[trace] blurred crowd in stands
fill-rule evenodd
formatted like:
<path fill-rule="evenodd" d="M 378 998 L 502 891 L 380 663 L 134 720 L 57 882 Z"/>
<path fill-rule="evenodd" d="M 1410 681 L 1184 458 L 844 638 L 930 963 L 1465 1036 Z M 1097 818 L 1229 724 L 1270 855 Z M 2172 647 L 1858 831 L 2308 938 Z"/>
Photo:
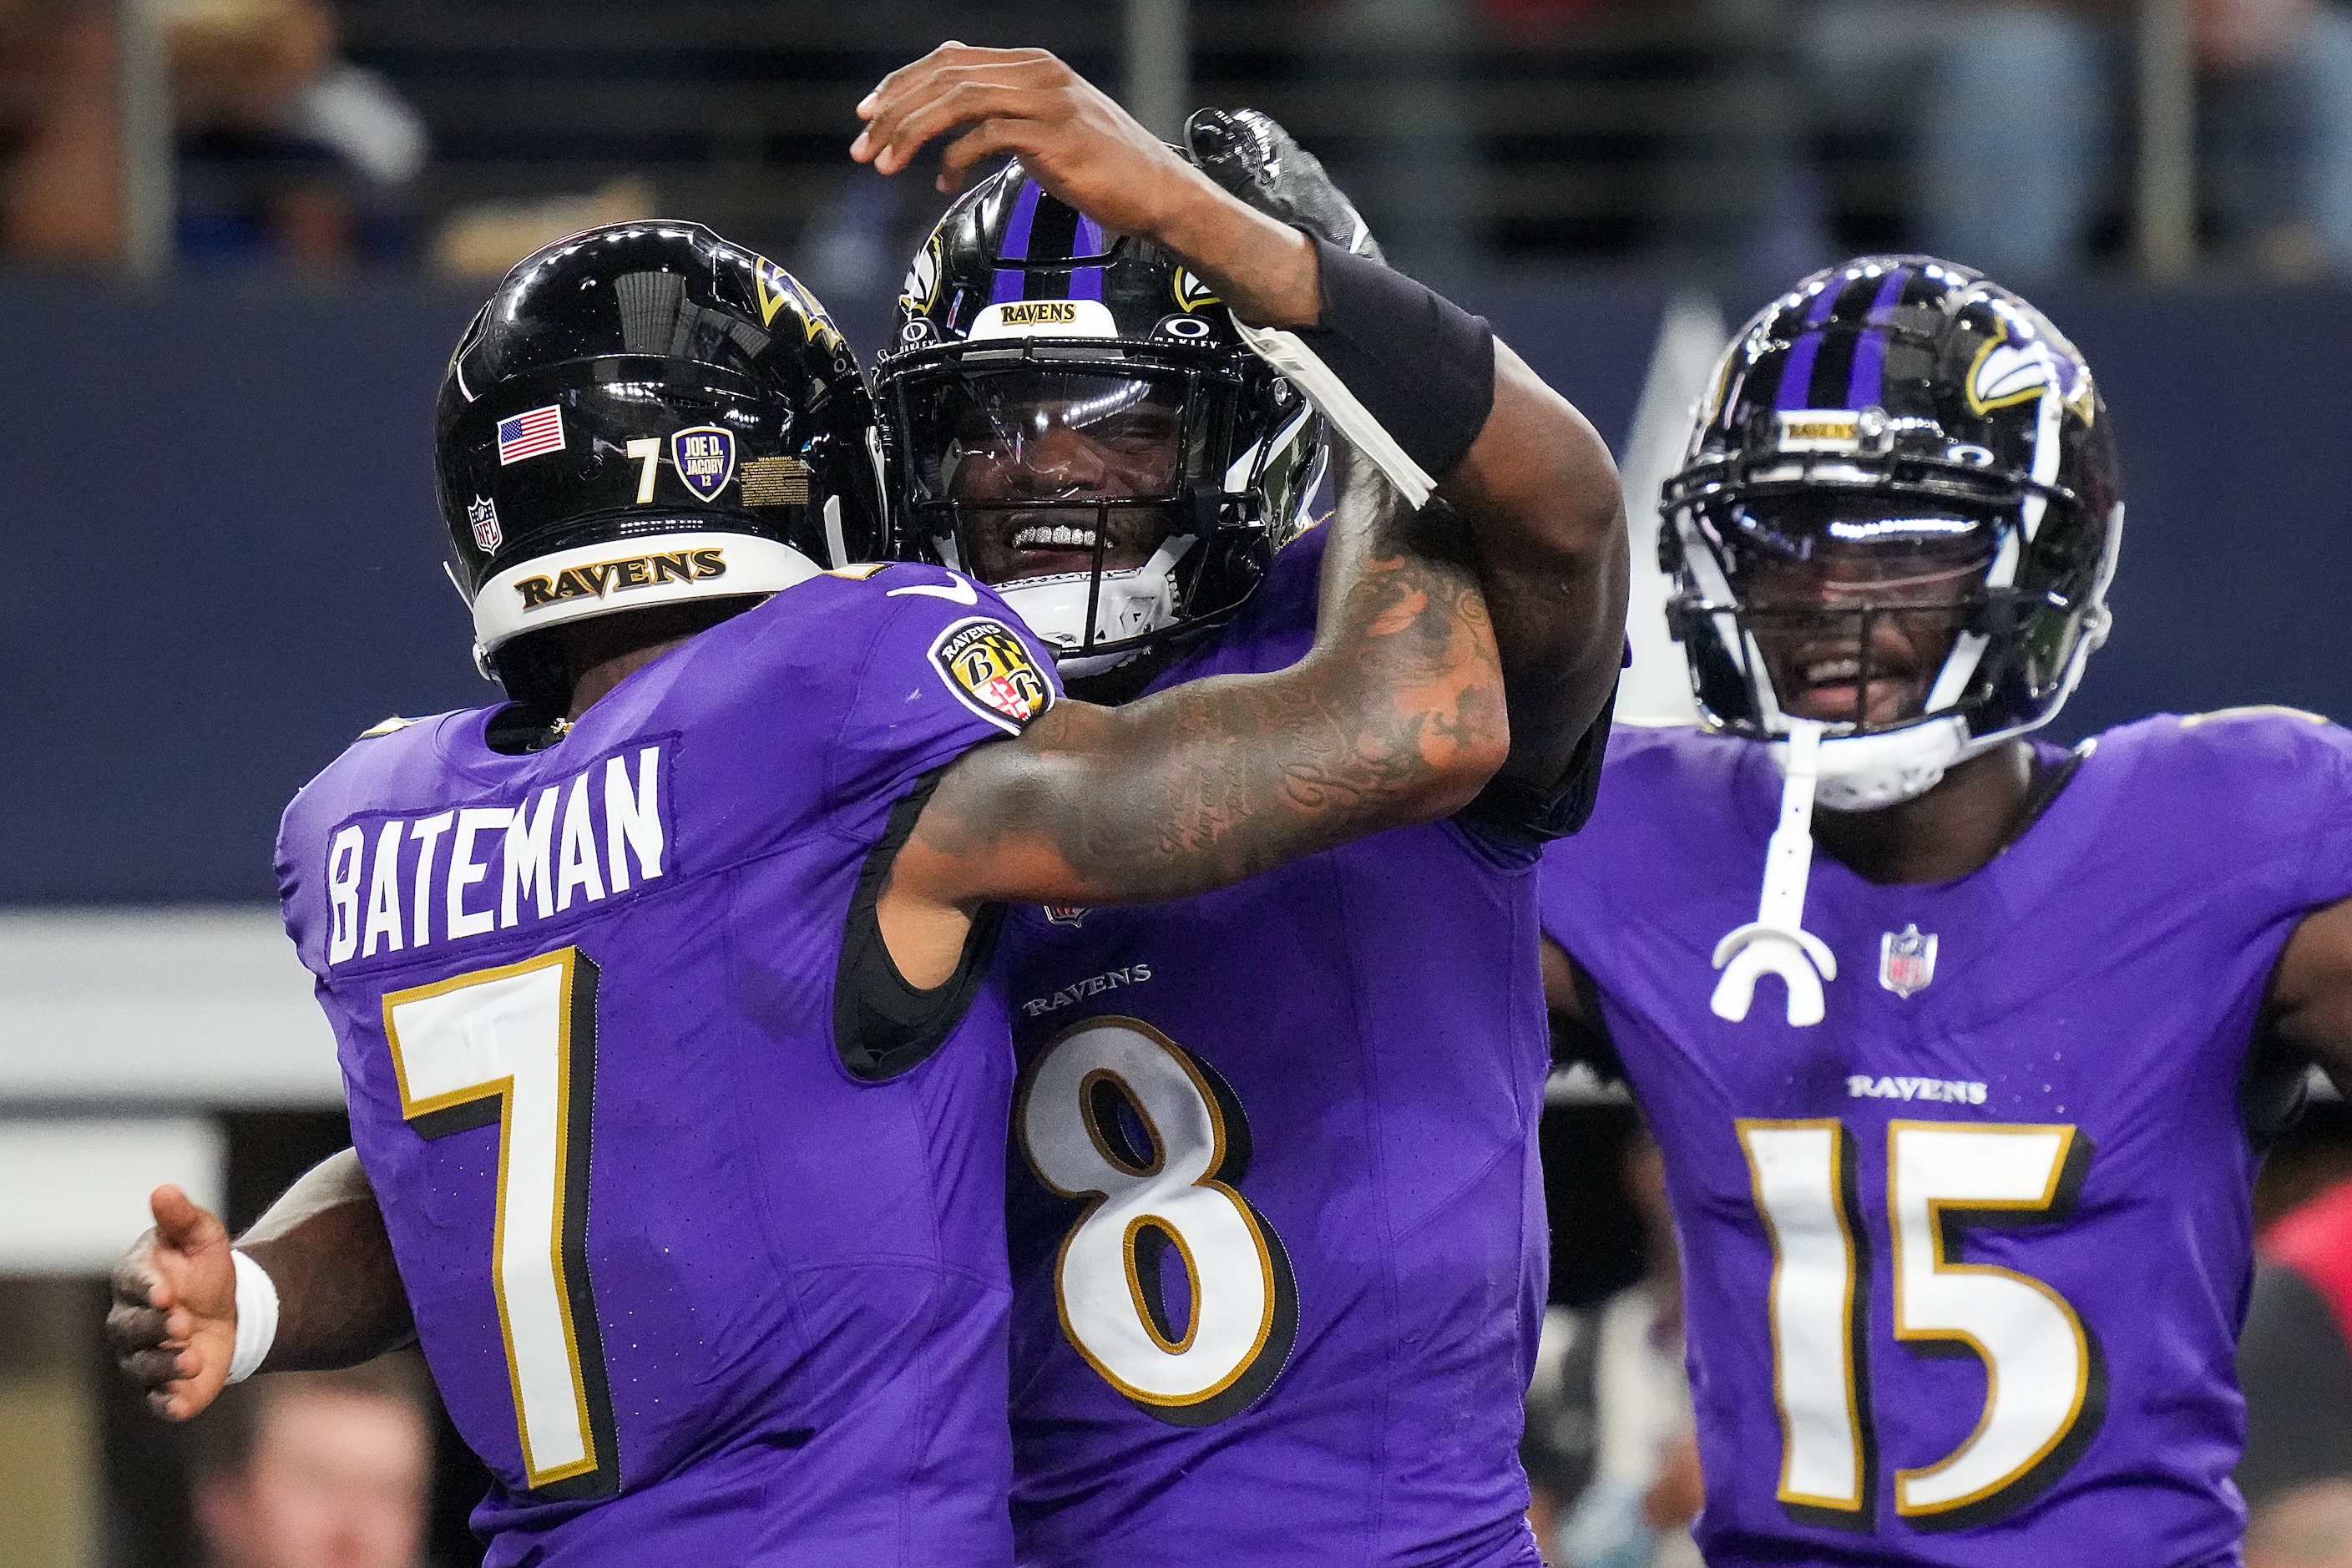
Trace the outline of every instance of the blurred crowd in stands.
<path fill-rule="evenodd" d="M 1779 276 L 1861 247 L 1920 247 L 1978 264 L 2017 283 L 2126 261 L 2136 90 L 2134 0 L 1197 0 L 1192 78 L 1198 97 L 1286 110 L 1356 187 L 1393 254 L 1438 275 L 1499 261 L 1656 262 Z M 0 248 L 21 264 L 101 267 L 122 253 L 122 156 L 114 71 L 122 16 L 153 11 L 167 59 L 176 139 L 173 240 L 181 267 L 269 266 L 310 272 L 413 265 L 456 275 L 492 274 L 553 232 L 683 205 L 803 260 L 812 273 L 896 271 L 887 254 L 929 222 L 928 192 L 877 192 L 838 156 L 858 86 L 953 23 L 965 39 L 1045 40 L 1116 83 L 1117 8 L 1100 7 L 1074 33 L 1069 5 L 879 1 L 849 16 L 803 3 L 754 7 L 769 47 L 753 47 L 725 5 L 698 6 L 664 32 L 660 11 L 597 1 L 483 8 L 440 0 L 0 0 Z M 2197 207 L 2205 266 L 2282 279 L 2352 271 L 2352 11 L 2343 0 L 2188 0 L 2195 62 Z M 646 47 L 605 46 L 583 19 L 630 15 L 656 28 Z"/>
<path fill-rule="evenodd" d="M 1920 247 L 1980 266 L 2022 287 L 2087 268 L 2123 268 L 2134 134 L 2136 5 L 2111 0 L 1207 0 L 1194 8 L 1196 98 L 1273 109 L 1330 160 L 1396 258 L 1441 275 L 1502 262 L 1654 263 L 1784 279 L 1851 249 Z M 646 28 L 657 10 L 611 0 L 478 7 L 436 0 L 136 0 L 152 7 L 171 97 L 173 251 L 179 268 L 493 276 L 541 243 L 592 224 L 671 211 L 774 247 L 828 300 L 894 290 L 913 241 L 937 214 L 928 182 L 884 183 L 846 164 L 850 105 L 876 75 L 933 43 L 944 7 L 877 0 L 831 20 L 823 51 L 671 37 L 663 49 L 563 53 L 442 43 L 496 12 L 510 40 L 588 13 Z M 1623 1163 L 1624 1195 L 1643 1221 L 1643 1275 L 1601 1304 L 1549 1314 L 1525 1444 L 1538 1534 L 1559 1568 L 1665 1568 L 1696 1563 L 1686 1531 L 1703 1494 L 1682 1360 L 1679 1270 L 1654 1149 L 1635 1138 Z M 262 1380 L 191 1430 L 189 1507 L 205 1561 L 219 1568 L 399 1567 L 419 1561 L 434 1423 L 429 1390 L 408 1363 L 346 1375 Z M 2352 275 L 2352 0 L 2189 0 L 2196 77 L 2196 213 L 2206 267 L 2273 279 Z M 2352 1170 L 2279 1175 L 2243 1351 L 2253 1434 L 2241 1479 L 2253 1510 L 2248 1568 L 2352 1567 Z M 0 0 L 0 256 L 20 268 L 102 273 L 124 258 L 124 129 L 116 69 L 129 0 Z M 541 103 L 668 118 L 694 132 L 587 135 L 572 122 L 527 123 Z M 969 41 L 1031 41 L 1022 5 L 970 5 Z M 808 181 L 760 185 L 744 172 L 799 160 Z M 812 5 L 780 0 L 764 7 L 770 38 Z M 554 70 L 502 119 L 482 107 Z M 1081 61 L 1113 84 L 1115 47 Z M 1096 38 L 1116 38 L 1115 7 L 1096 6 Z"/>

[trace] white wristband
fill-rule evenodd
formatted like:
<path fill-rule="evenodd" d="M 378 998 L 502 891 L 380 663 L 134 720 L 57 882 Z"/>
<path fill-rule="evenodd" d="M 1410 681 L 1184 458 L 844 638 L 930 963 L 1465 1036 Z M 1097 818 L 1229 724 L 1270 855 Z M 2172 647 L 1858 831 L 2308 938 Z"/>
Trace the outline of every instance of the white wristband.
<path fill-rule="evenodd" d="M 261 1366 L 276 1337 L 280 1305 L 276 1287 L 266 1270 L 246 1253 L 231 1249 L 236 1279 L 236 1327 L 235 1347 L 226 1382 L 233 1384 L 249 1378 Z"/>

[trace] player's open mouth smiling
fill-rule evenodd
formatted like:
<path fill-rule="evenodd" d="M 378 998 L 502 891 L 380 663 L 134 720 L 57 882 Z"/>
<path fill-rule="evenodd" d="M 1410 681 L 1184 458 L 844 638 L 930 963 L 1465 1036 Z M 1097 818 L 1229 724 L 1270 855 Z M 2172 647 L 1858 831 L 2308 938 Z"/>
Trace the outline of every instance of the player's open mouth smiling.
<path fill-rule="evenodd" d="M 992 518 L 982 524 L 983 541 L 1003 540 L 1003 547 L 982 550 L 982 574 L 985 581 L 1002 583 L 1093 571 L 1098 540 L 1104 542 L 1102 565 L 1106 571 L 1129 570 L 1147 562 L 1166 532 L 1156 510 L 1111 509 L 1107 523 L 1098 510 L 1014 511 Z"/>
<path fill-rule="evenodd" d="M 1061 525 L 1048 527 L 1033 525 L 1017 530 L 1012 541 L 1015 549 L 1024 551 L 1043 549 L 1075 548 L 1091 552 L 1097 542 L 1098 534 L 1095 528 Z"/>
<path fill-rule="evenodd" d="M 1798 717 L 1832 723 L 1857 721 L 1876 724 L 1898 722 L 1916 712 L 1925 695 L 1917 650 L 1909 639 L 1885 624 L 1873 627 L 1866 689 L 1861 686 L 1864 671 L 1862 647 L 1854 640 L 1812 641 L 1777 659 L 1776 684 L 1783 688 L 1783 710 Z"/>

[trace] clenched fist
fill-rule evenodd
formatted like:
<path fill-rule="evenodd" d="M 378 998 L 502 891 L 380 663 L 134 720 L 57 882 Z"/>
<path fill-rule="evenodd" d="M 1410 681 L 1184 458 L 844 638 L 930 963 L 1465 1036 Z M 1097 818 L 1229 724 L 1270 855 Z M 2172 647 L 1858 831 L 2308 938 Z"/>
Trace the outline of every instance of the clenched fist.
<path fill-rule="evenodd" d="M 142 1387 L 152 1408 L 173 1420 L 185 1420 L 207 1407 L 224 1388 L 235 1351 L 236 1326 L 236 1277 L 227 1232 L 218 1216 L 194 1204 L 178 1187 L 166 1184 L 150 1196 L 155 1227 L 144 1234 L 113 1269 L 107 1335 L 119 1364 Z"/>

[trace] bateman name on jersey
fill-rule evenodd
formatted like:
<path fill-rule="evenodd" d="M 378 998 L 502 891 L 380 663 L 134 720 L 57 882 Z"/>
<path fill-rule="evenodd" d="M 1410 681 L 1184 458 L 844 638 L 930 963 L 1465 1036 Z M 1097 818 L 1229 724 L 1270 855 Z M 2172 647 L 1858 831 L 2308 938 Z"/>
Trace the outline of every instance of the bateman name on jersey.
<path fill-rule="evenodd" d="M 468 805 L 406 816 L 376 815 L 346 824 L 332 834 L 326 858 L 325 882 L 332 910 L 330 964 L 499 931 L 619 896 L 663 877 L 670 844 L 661 744 L 624 749 L 511 805 Z"/>

